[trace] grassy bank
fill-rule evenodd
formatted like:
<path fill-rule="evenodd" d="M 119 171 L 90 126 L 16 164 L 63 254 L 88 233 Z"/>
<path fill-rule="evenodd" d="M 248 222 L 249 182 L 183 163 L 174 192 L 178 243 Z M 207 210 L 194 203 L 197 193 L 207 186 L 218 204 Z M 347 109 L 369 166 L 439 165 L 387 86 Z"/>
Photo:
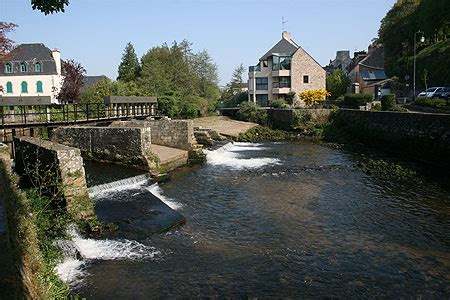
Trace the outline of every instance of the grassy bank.
<path fill-rule="evenodd" d="M 49 299 L 57 299 L 66 298 L 69 291 L 68 286 L 60 280 L 53 270 L 62 255 L 52 246 L 52 238 L 56 235 L 49 235 L 49 229 L 53 221 L 50 221 L 50 215 L 44 212 L 43 207 L 45 201 L 19 190 L 17 187 L 18 178 L 8 173 L 4 164 L 0 164 L 0 178 L 1 186 L 0 191 L 5 197 L 5 204 L 7 213 L 11 252 L 13 259 L 13 267 L 16 279 L 15 293 L 18 298 Z M 59 218 L 55 222 L 62 222 Z"/>

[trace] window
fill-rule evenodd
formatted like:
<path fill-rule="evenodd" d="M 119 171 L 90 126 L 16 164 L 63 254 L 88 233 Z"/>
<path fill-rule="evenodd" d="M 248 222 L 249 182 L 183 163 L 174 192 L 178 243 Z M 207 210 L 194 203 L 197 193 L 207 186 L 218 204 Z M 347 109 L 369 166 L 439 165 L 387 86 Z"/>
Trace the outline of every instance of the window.
<path fill-rule="evenodd" d="M 6 65 L 5 63 L 5 73 L 12 73 L 12 65 L 11 63 L 7 63 Z"/>
<path fill-rule="evenodd" d="M 12 84 L 11 82 L 7 82 L 6 85 L 6 93 L 13 93 Z"/>
<path fill-rule="evenodd" d="M 27 82 L 23 81 L 21 84 L 21 92 L 24 93 L 28 93 L 27 86 Z"/>
<path fill-rule="evenodd" d="M 25 63 L 21 63 L 20 66 L 20 71 L 23 72 L 27 72 L 28 70 L 27 64 Z"/>
<path fill-rule="evenodd" d="M 263 62 L 262 60 L 263 66 L 264 67 L 268 67 L 268 62 L 269 61 L 265 60 Z"/>
<path fill-rule="evenodd" d="M 41 72 L 41 64 L 40 63 L 36 63 L 34 66 L 34 71 L 37 72 Z"/>
<path fill-rule="evenodd" d="M 259 77 L 261 78 L 256 78 L 256 90 L 268 90 L 268 78 L 266 77 Z"/>
<path fill-rule="evenodd" d="M 303 78 L 303 83 L 309 83 L 309 75 L 304 75 Z"/>
<path fill-rule="evenodd" d="M 291 86 L 291 78 L 289 77 L 279 77 L 279 88 L 290 88 Z"/>
<path fill-rule="evenodd" d="M 42 93 L 43 91 L 43 86 L 41 81 L 37 81 L 36 85 L 37 91 L 37 93 Z"/>
<path fill-rule="evenodd" d="M 268 106 L 268 95 L 266 94 L 257 94 L 256 97 L 256 102 L 259 106 L 264 107 Z"/>
<path fill-rule="evenodd" d="M 290 70 L 291 68 L 291 57 L 287 56 L 283 56 L 277 57 L 279 56 L 273 56 L 272 59 L 272 69 L 273 71 L 286 70 Z"/>

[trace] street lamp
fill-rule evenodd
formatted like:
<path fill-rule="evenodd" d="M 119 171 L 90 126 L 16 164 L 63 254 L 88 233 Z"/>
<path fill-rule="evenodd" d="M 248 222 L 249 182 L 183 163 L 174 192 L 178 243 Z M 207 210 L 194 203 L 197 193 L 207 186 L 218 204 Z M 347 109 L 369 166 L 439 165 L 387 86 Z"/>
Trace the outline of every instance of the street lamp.
<path fill-rule="evenodd" d="M 420 31 L 415 32 L 414 35 L 414 56 L 413 79 L 413 100 L 415 100 L 416 96 L 416 38 L 417 34 L 421 34 L 420 42 L 422 43 L 426 40 L 425 39 L 423 35 L 423 32 L 419 30 Z"/>

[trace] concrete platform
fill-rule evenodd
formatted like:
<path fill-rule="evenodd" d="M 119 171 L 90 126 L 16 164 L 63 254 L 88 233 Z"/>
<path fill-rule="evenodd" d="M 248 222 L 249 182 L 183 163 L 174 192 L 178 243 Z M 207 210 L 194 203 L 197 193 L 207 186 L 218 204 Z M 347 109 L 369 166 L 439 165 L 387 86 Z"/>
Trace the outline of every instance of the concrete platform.
<path fill-rule="evenodd" d="M 213 117 L 207 117 L 194 119 L 194 126 L 212 129 L 216 131 L 222 135 L 227 137 L 236 138 L 238 137 L 240 133 L 243 133 L 259 124 L 254 123 L 234 120 L 227 117 L 221 116 L 215 116 Z"/>
<path fill-rule="evenodd" d="M 155 144 L 151 144 L 149 147 L 151 152 L 159 158 L 160 160 L 159 166 L 167 171 L 169 171 L 181 166 L 188 164 L 188 151 L 159 145 Z"/>

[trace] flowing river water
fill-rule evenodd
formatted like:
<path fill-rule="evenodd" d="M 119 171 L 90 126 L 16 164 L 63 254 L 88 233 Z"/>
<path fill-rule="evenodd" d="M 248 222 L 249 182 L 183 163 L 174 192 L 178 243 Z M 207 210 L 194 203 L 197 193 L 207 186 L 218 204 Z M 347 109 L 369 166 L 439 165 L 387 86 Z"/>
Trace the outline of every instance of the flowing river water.
<path fill-rule="evenodd" d="M 170 181 L 160 185 L 148 182 L 139 172 L 115 166 L 87 167 L 90 184 L 98 186 L 90 191 L 95 196 L 96 210 L 101 219 L 118 223 L 120 229 L 107 239 L 85 239 L 73 230 L 74 241 L 84 258 L 67 260 L 57 268 L 62 277 L 70 282 L 74 293 L 92 299 L 135 299 L 197 297 L 337 297 L 448 298 L 450 294 L 450 193 L 429 180 L 395 182 L 366 174 L 358 166 L 352 154 L 307 142 L 296 143 L 228 144 L 207 153 L 207 164 L 175 172 Z M 152 206 L 156 196 L 186 218 L 186 224 L 163 233 L 151 234 L 153 214 Z M 112 182 L 108 185 L 97 184 Z"/>

